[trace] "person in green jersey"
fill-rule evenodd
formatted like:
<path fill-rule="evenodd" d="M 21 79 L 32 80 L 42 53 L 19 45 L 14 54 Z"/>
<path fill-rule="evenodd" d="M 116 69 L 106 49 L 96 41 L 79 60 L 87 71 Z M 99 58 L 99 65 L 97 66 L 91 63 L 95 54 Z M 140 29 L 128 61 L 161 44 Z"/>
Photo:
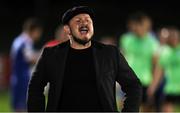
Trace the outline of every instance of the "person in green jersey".
<path fill-rule="evenodd" d="M 149 32 L 151 31 L 151 20 L 146 14 L 139 12 L 133 14 L 129 17 L 128 24 L 129 32 L 125 34 L 120 37 L 120 48 L 125 56 L 128 62 L 131 67 L 135 72 L 140 80 L 143 86 L 143 99 L 142 111 L 150 111 L 149 107 L 147 107 L 149 103 L 148 101 L 147 94 L 147 89 L 148 87 L 151 83 L 153 76 L 152 78 L 153 66 L 153 61 L 155 54 L 156 51 L 159 45 L 158 42 L 153 34 L 154 33 Z"/>
<path fill-rule="evenodd" d="M 170 33 L 169 40 L 169 45 L 170 47 L 165 51 L 161 54 L 159 61 L 155 69 L 155 73 L 154 77 L 155 77 L 151 85 L 149 91 L 150 89 L 151 95 L 153 95 L 159 84 L 163 76 L 163 71 L 165 74 L 167 79 L 167 83 L 166 83 L 164 91 L 166 95 L 165 103 L 163 108 L 164 112 L 174 112 L 174 103 L 175 105 L 178 101 L 178 105 L 180 101 L 180 81 L 179 83 L 180 77 L 180 45 L 179 40 L 180 36 L 179 31 L 177 28 L 169 28 Z"/>

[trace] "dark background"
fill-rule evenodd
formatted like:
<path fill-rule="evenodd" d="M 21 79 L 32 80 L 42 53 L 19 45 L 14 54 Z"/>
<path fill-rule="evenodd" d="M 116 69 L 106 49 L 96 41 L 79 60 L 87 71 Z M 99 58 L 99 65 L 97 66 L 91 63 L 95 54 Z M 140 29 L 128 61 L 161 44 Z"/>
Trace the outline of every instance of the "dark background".
<path fill-rule="evenodd" d="M 7 53 L 8 55 L 13 39 L 21 33 L 21 27 L 25 19 L 29 17 L 35 16 L 39 17 L 42 21 L 44 25 L 44 33 L 41 39 L 37 45 L 40 49 L 44 43 L 49 40 L 53 38 L 55 28 L 61 23 L 61 16 L 65 11 L 73 6 L 81 5 L 85 5 L 90 7 L 94 9 L 95 15 L 94 25 L 95 33 L 94 38 L 97 39 L 101 38 L 103 36 L 109 35 L 117 38 L 121 37 L 119 36 L 126 31 L 126 20 L 129 14 L 138 11 L 142 11 L 148 14 L 152 18 L 153 22 L 153 29 L 156 30 L 160 27 L 168 25 L 174 25 L 178 27 L 180 26 L 180 7 L 177 6 L 175 2 L 171 1 L 167 2 L 163 1 L 155 0 L 134 1 L 116 1 L 110 0 L 110 1 L 84 0 L 76 0 L 70 1 L 66 0 L 33 0 L 29 1 L 25 0 L 24 1 L 16 0 L 1 0 L 0 3 L 0 53 Z"/>

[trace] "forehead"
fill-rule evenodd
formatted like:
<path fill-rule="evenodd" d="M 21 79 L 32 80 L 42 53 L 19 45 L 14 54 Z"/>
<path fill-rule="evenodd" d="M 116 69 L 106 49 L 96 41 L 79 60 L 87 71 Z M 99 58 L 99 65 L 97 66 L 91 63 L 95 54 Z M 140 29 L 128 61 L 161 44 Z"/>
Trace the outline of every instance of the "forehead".
<path fill-rule="evenodd" d="M 73 17 L 72 19 L 76 19 L 87 18 L 91 18 L 89 14 L 83 13 L 81 14 L 79 14 Z"/>

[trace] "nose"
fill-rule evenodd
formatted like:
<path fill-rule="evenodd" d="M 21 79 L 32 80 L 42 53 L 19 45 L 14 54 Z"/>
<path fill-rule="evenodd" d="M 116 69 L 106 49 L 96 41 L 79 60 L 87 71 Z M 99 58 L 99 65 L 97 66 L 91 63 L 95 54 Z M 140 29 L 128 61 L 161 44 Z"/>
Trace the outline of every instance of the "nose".
<path fill-rule="evenodd" d="M 85 20 L 82 20 L 81 23 L 81 25 L 87 25 L 89 23 Z"/>

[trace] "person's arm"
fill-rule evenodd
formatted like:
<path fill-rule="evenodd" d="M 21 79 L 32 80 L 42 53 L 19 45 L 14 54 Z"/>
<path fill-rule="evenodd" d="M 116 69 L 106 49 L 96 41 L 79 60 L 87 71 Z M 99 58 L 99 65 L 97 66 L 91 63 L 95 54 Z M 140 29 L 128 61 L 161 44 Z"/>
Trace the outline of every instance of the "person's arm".
<path fill-rule="evenodd" d="M 44 52 L 43 50 L 42 54 L 39 59 L 34 70 L 32 77 L 29 83 L 28 92 L 27 104 L 28 112 L 36 112 L 34 111 L 38 112 L 38 111 L 40 112 L 45 111 L 45 97 L 43 93 L 44 91 L 44 87 L 46 86 L 47 82 L 46 74 L 45 63 L 46 62 L 45 59 L 47 54 L 46 51 L 48 50 L 44 49 Z"/>
<path fill-rule="evenodd" d="M 121 86 L 122 90 L 126 93 L 126 99 L 124 103 L 124 109 L 123 107 L 122 112 L 138 112 L 140 107 L 142 96 L 142 87 L 140 81 L 137 77 L 133 70 L 130 67 L 124 57 L 119 51 L 120 50 L 116 49 L 117 50 L 116 54 L 117 52 L 118 66 L 118 71 L 117 80 Z"/>
<path fill-rule="evenodd" d="M 153 96 L 161 81 L 163 77 L 163 70 L 161 66 L 157 64 L 155 67 L 154 73 L 153 80 L 151 84 L 148 88 L 147 93 L 149 99 L 150 97 L 150 100 Z"/>
<path fill-rule="evenodd" d="M 164 48 L 159 55 L 156 55 L 157 57 L 156 63 L 154 69 L 153 75 L 153 79 L 149 87 L 148 88 L 147 93 L 149 100 L 153 100 L 152 99 L 155 92 L 159 86 L 162 80 L 164 75 L 163 72 L 164 74 L 164 69 L 166 65 L 169 60 L 169 54 L 170 56 L 169 51 L 169 49 L 168 48 Z"/>

